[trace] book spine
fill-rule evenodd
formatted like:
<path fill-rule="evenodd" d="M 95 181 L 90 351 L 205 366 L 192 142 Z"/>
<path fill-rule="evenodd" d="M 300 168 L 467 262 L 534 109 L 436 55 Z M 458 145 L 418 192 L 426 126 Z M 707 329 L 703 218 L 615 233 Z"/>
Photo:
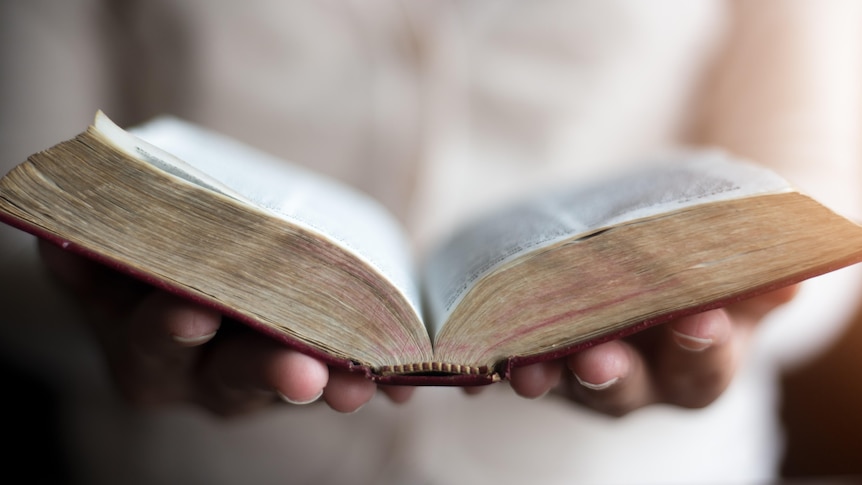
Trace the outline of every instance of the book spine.
<path fill-rule="evenodd" d="M 423 362 L 421 363 L 416 363 L 400 365 L 385 366 L 380 369 L 380 374 L 384 375 L 393 374 L 432 373 L 439 373 L 469 375 L 483 375 L 491 373 L 491 369 L 487 366 L 476 366 L 438 362 Z"/>

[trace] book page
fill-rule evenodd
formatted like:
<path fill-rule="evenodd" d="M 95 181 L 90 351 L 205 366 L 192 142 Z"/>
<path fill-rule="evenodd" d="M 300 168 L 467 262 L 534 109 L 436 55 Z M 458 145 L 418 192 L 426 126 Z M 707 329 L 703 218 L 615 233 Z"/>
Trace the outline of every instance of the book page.
<path fill-rule="evenodd" d="M 680 156 L 681 158 L 596 183 L 557 191 L 517 204 L 482 218 L 457 232 L 429 257 L 425 279 L 430 315 L 429 330 L 435 337 L 445 321 L 464 296 L 481 277 L 528 251 L 539 249 L 569 238 L 587 237 L 609 227 L 701 204 L 768 193 L 789 191 L 793 189 L 787 181 L 767 169 L 751 164 L 732 160 L 719 151 L 705 151 Z"/>
<path fill-rule="evenodd" d="M 129 154 L 189 182 L 244 202 L 320 235 L 360 257 L 398 288 L 419 317 L 419 293 L 408 242 L 396 220 L 376 201 L 351 188 L 199 126 L 171 117 L 163 117 L 126 131 L 122 130 L 101 114 L 97 119 L 96 127 Z"/>

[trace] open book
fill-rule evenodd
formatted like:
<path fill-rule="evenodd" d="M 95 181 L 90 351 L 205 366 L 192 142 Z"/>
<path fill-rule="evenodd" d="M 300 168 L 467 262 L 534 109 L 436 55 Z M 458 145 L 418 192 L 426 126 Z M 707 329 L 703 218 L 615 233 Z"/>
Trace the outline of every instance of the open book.
<path fill-rule="evenodd" d="M 380 382 L 426 384 L 480 384 L 507 378 L 512 367 L 555 357 L 677 317 L 717 307 L 862 261 L 862 228 L 799 192 L 774 173 L 714 151 L 702 152 L 594 184 L 546 193 L 501 209 L 455 232 L 417 268 L 399 225 L 378 203 L 353 190 L 191 124 L 165 117 L 126 132 L 99 112 L 93 126 L 75 138 L 33 155 L 0 180 L 0 219 L 157 286 L 217 308 L 226 315 L 335 365 L 350 368 Z"/>

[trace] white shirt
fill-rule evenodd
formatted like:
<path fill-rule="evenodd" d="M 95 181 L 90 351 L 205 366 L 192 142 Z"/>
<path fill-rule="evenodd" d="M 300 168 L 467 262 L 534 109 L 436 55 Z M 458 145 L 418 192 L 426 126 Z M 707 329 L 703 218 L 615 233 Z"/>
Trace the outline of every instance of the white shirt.
<path fill-rule="evenodd" d="M 139 69 L 130 90 L 148 115 L 170 112 L 235 137 L 254 146 L 344 180 L 379 198 L 406 223 L 420 253 L 459 221 L 502 200 L 560 182 L 601 176 L 637 161 L 637 156 L 677 146 L 690 102 L 724 32 L 725 12 L 721 2 L 560 1 L 556 2 L 474 1 L 405 2 L 385 1 L 306 2 L 190 0 L 186 2 L 140 2 L 124 27 L 137 36 L 124 62 Z M 68 326 L 45 323 L 44 295 L 50 295 L 56 319 L 66 319 L 72 305 L 31 269 L 37 265 L 29 241 L 5 228 L 0 235 L 12 249 L 4 265 L 6 287 L 2 303 L 27 331 L 3 329 L 10 352 L 40 355 L 38 368 L 68 393 L 68 429 L 76 466 L 89 483 L 640 483 L 755 482 L 772 478 L 781 448 L 775 408 L 775 367 L 781 356 L 822 347 L 837 330 L 825 333 L 814 347 L 804 325 L 813 311 L 835 306 L 835 315 L 817 314 L 821 326 L 839 329 L 847 305 L 836 305 L 857 290 L 847 270 L 806 286 L 798 299 L 768 320 L 740 373 L 719 400 L 702 411 L 656 405 L 616 420 L 550 397 L 528 402 L 500 384 L 478 397 L 466 397 L 453 388 L 421 388 L 409 404 L 397 407 L 378 397 L 355 415 L 339 415 L 322 406 L 280 407 L 235 421 L 221 421 L 191 409 L 170 409 L 149 414 L 131 412 L 115 397 L 93 344 Z M 97 109 L 122 111 L 123 104 L 109 94 L 111 66 L 98 55 L 110 46 L 86 13 L 103 12 L 100 2 L 82 0 L 49 7 L 18 6 L 13 34 L 31 41 L 29 49 L 58 57 L 53 64 L 34 54 L 17 75 L 52 73 L 66 62 L 61 49 L 78 50 L 86 72 L 73 70 L 83 101 L 51 104 L 53 89 L 31 90 L 44 103 L 38 120 L 22 117 L 6 131 L 20 134 L 20 156 L 79 131 Z M 33 99 L 13 101 L 12 110 L 32 113 Z M 46 338 L 45 328 L 54 328 L 62 338 Z M 53 111 L 59 111 L 55 125 L 44 126 Z"/>

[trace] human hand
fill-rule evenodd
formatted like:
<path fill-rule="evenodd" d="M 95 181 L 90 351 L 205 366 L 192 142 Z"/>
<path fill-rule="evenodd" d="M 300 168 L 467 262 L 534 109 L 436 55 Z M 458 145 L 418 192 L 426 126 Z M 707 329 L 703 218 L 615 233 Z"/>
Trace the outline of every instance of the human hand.
<path fill-rule="evenodd" d="M 241 325 L 223 320 L 218 312 L 155 289 L 47 243 L 40 242 L 40 253 L 45 264 L 85 305 L 92 315 L 87 320 L 105 354 L 108 365 L 118 389 L 133 406 L 153 407 L 182 403 L 196 404 L 218 415 L 229 416 L 251 412 L 281 400 L 295 404 L 311 403 L 321 398 L 333 409 L 342 412 L 354 412 L 372 398 L 378 386 L 363 376 L 332 368 L 313 358 L 284 346 Z M 394 403 L 405 402 L 413 392 L 411 387 L 379 386 Z"/>
<path fill-rule="evenodd" d="M 516 393 L 526 398 L 535 398 L 551 392 L 608 415 L 621 416 L 650 404 L 663 403 L 689 408 L 705 407 L 719 397 L 731 381 L 756 325 L 768 312 L 795 297 L 798 286 L 792 286 L 725 307 L 682 318 L 641 332 L 631 337 L 604 343 L 561 359 L 524 366 L 513 370 L 510 384 Z M 470 388 L 468 392 L 479 392 L 481 388 Z"/>

